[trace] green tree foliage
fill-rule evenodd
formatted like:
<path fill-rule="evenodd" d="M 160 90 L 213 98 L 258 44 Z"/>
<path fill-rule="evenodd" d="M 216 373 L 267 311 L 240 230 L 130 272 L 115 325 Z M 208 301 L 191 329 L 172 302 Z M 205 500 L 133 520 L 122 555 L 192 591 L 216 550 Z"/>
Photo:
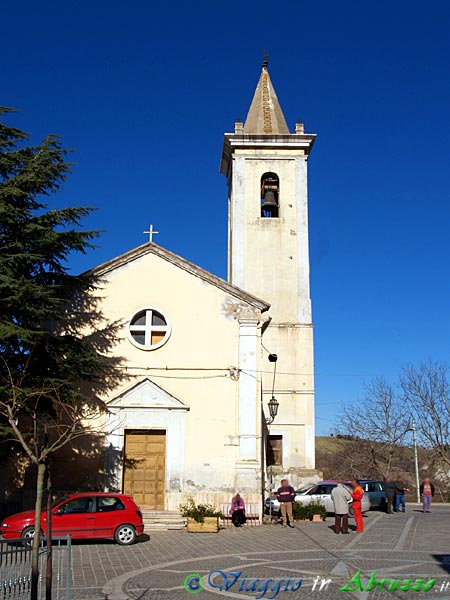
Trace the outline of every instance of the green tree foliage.
<path fill-rule="evenodd" d="M 16 438 L 30 459 L 38 466 L 37 513 L 38 520 L 46 464 L 51 454 L 85 431 L 85 417 L 106 409 L 100 395 L 113 387 L 119 375 L 117 360 L 108 356 L 108 350 L 114 342 L 116 325 L 105 323 L 98 308 L 98 282 L 94 271 L 75 276 L 70 272 L 67 262 L 73 252 L 87 253 L 99 232 L 80 229 L 81 223 L 93 210 L 88 207 L 49 208 L 48 202 L 60 189 L 72 166 L 67 160 L 68 151 L 63 148 L 57 136 L 49 135 L 38 145 L 30 145 L 27 134 L 2 122 L 12 109 L 0 107 L 0 412 L 2 418 L 2 438 Z"/>
<path fill-rule="evenodd" d="M 22 381 L 22 387 L 35 390 L 37 382 L 41 387 L 59 387 L 61 396 L 73 400 L 81 400 L 88 395 L 75 382 L 85 381 L 92 390 L 105 382 L 105 369 L 109 373 L 110 363 L 99 350 L 99 340 L 82 338 L 78 333 L 82 330 L 93 330 L 100 318 L 87 295 L 96 289 L 97 283 L 93 274 L 72 275 L 68 270 L 66 259 L 75 251 L 87 253 L 99 232 L 78 230 L 81 220 L 90 214 L 92 208 L 76 207 L 48 209 L 45 199 L 58 192 L 70 169 L 70 164 L 66 160 L 67 153 L 56 136 L 48 136 L 40 145 L 34 146 L 21 144 L 29 137 L 23 132 L 0 123 L 0 350 L 3 360 L 0 369 L 2 379 L 13 377 Z M 42 403 L 41 410 L 45 412 L 51 407 Z M 0 394 L 8 394 L 8 389 L 2 388 Z M 12 111 L 2 108 L 0 115 Z"/>

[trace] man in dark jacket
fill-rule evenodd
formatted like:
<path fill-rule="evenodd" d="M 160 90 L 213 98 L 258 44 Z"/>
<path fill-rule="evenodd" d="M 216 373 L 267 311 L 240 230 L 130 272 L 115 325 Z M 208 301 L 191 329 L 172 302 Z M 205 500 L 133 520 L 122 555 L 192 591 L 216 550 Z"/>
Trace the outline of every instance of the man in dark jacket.
<path fill-rule="evenodd" d="M 280 503 L 281 514 L 283 521 L 283 525 L 285 528 L 287 524 L 292 528 L 294 527 L 293 522 L 293 503 L 295 496 L 295 491 L 292 486 L 289 485 L 287 479 L 283 479 L 281 482 L 281 487 L 278 488 L 277 493 L 277 498 Z"/>
<path fill-rule="evenodd" d="M 400 476 L 398 476 L 396 480 L 394 485 L 395 489 L 396 503 L 396 510 L 398 514 L 400 511 L 400 505 L 402 508 L 402 512 L 405 513 L 405 493 L 410 491 L 408 487 L 407 489 L 407 485 Z"/>
<path fill-rule="evenodd" d="M 387 504 L 386 509 L 387 514 L 392 514 L 392 511 L 395 494 L 395 485 L 391 477 L 387 476 L 384 480 L 383 485 L 383 490 L 385 491 Z"/>

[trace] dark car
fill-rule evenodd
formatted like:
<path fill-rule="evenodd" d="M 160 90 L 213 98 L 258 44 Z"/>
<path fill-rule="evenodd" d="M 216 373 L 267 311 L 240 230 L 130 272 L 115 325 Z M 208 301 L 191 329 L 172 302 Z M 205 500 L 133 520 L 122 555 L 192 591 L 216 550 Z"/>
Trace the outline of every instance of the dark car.
<path fill-rule="evenodd" d="M 387 500 L 385 490 L 384 492 L 383 482 L 376 480 L 360 480 L 360 484 L 364 491 L 369 495 L 371 503 L 371 509 L 376 508 L 386 510 L 387 504 Z"/>
<path fill-rule="evenodd" d="M 127 495 L 110 493 L 88 493 L 73 494 L 55 503 L 51 511 L 52 531 L 55 536 L 71 535 L 75 539 L 92 539 L 99 538 L 114 539 L 118 544 L 125 545 L 133 544 L 137 536 L 142 535 L 144 528 L 142 514 L 132 497 Z M 1 533 L 6 540 L 21 538 L 25 541 L 33 538 L 35 534 L 34 509 L 8 516 L 1 524 Z M 45 533 L 47 514 L 44 510 L 41 515 L 41 530 Z"/>

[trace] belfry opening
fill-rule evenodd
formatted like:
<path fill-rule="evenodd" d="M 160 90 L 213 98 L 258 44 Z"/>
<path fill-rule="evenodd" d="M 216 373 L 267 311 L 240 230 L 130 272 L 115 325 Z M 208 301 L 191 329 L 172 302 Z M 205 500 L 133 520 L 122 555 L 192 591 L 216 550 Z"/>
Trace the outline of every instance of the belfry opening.
<path fill-rule="evenodd" d="M 275 173 L 267 172 L 261 178 L 261 217 L 266 218 L 274 218 L 279 217 L 279 178 Z"/>

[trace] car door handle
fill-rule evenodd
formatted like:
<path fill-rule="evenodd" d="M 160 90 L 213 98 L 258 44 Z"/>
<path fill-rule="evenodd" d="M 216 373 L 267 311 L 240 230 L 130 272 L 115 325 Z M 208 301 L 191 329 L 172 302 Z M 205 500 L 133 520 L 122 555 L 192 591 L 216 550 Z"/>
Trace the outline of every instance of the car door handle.
<path fill-rule="evenodd" d="M 94 517 L 87 517 L 87 520 L 94 520 Z"/>

